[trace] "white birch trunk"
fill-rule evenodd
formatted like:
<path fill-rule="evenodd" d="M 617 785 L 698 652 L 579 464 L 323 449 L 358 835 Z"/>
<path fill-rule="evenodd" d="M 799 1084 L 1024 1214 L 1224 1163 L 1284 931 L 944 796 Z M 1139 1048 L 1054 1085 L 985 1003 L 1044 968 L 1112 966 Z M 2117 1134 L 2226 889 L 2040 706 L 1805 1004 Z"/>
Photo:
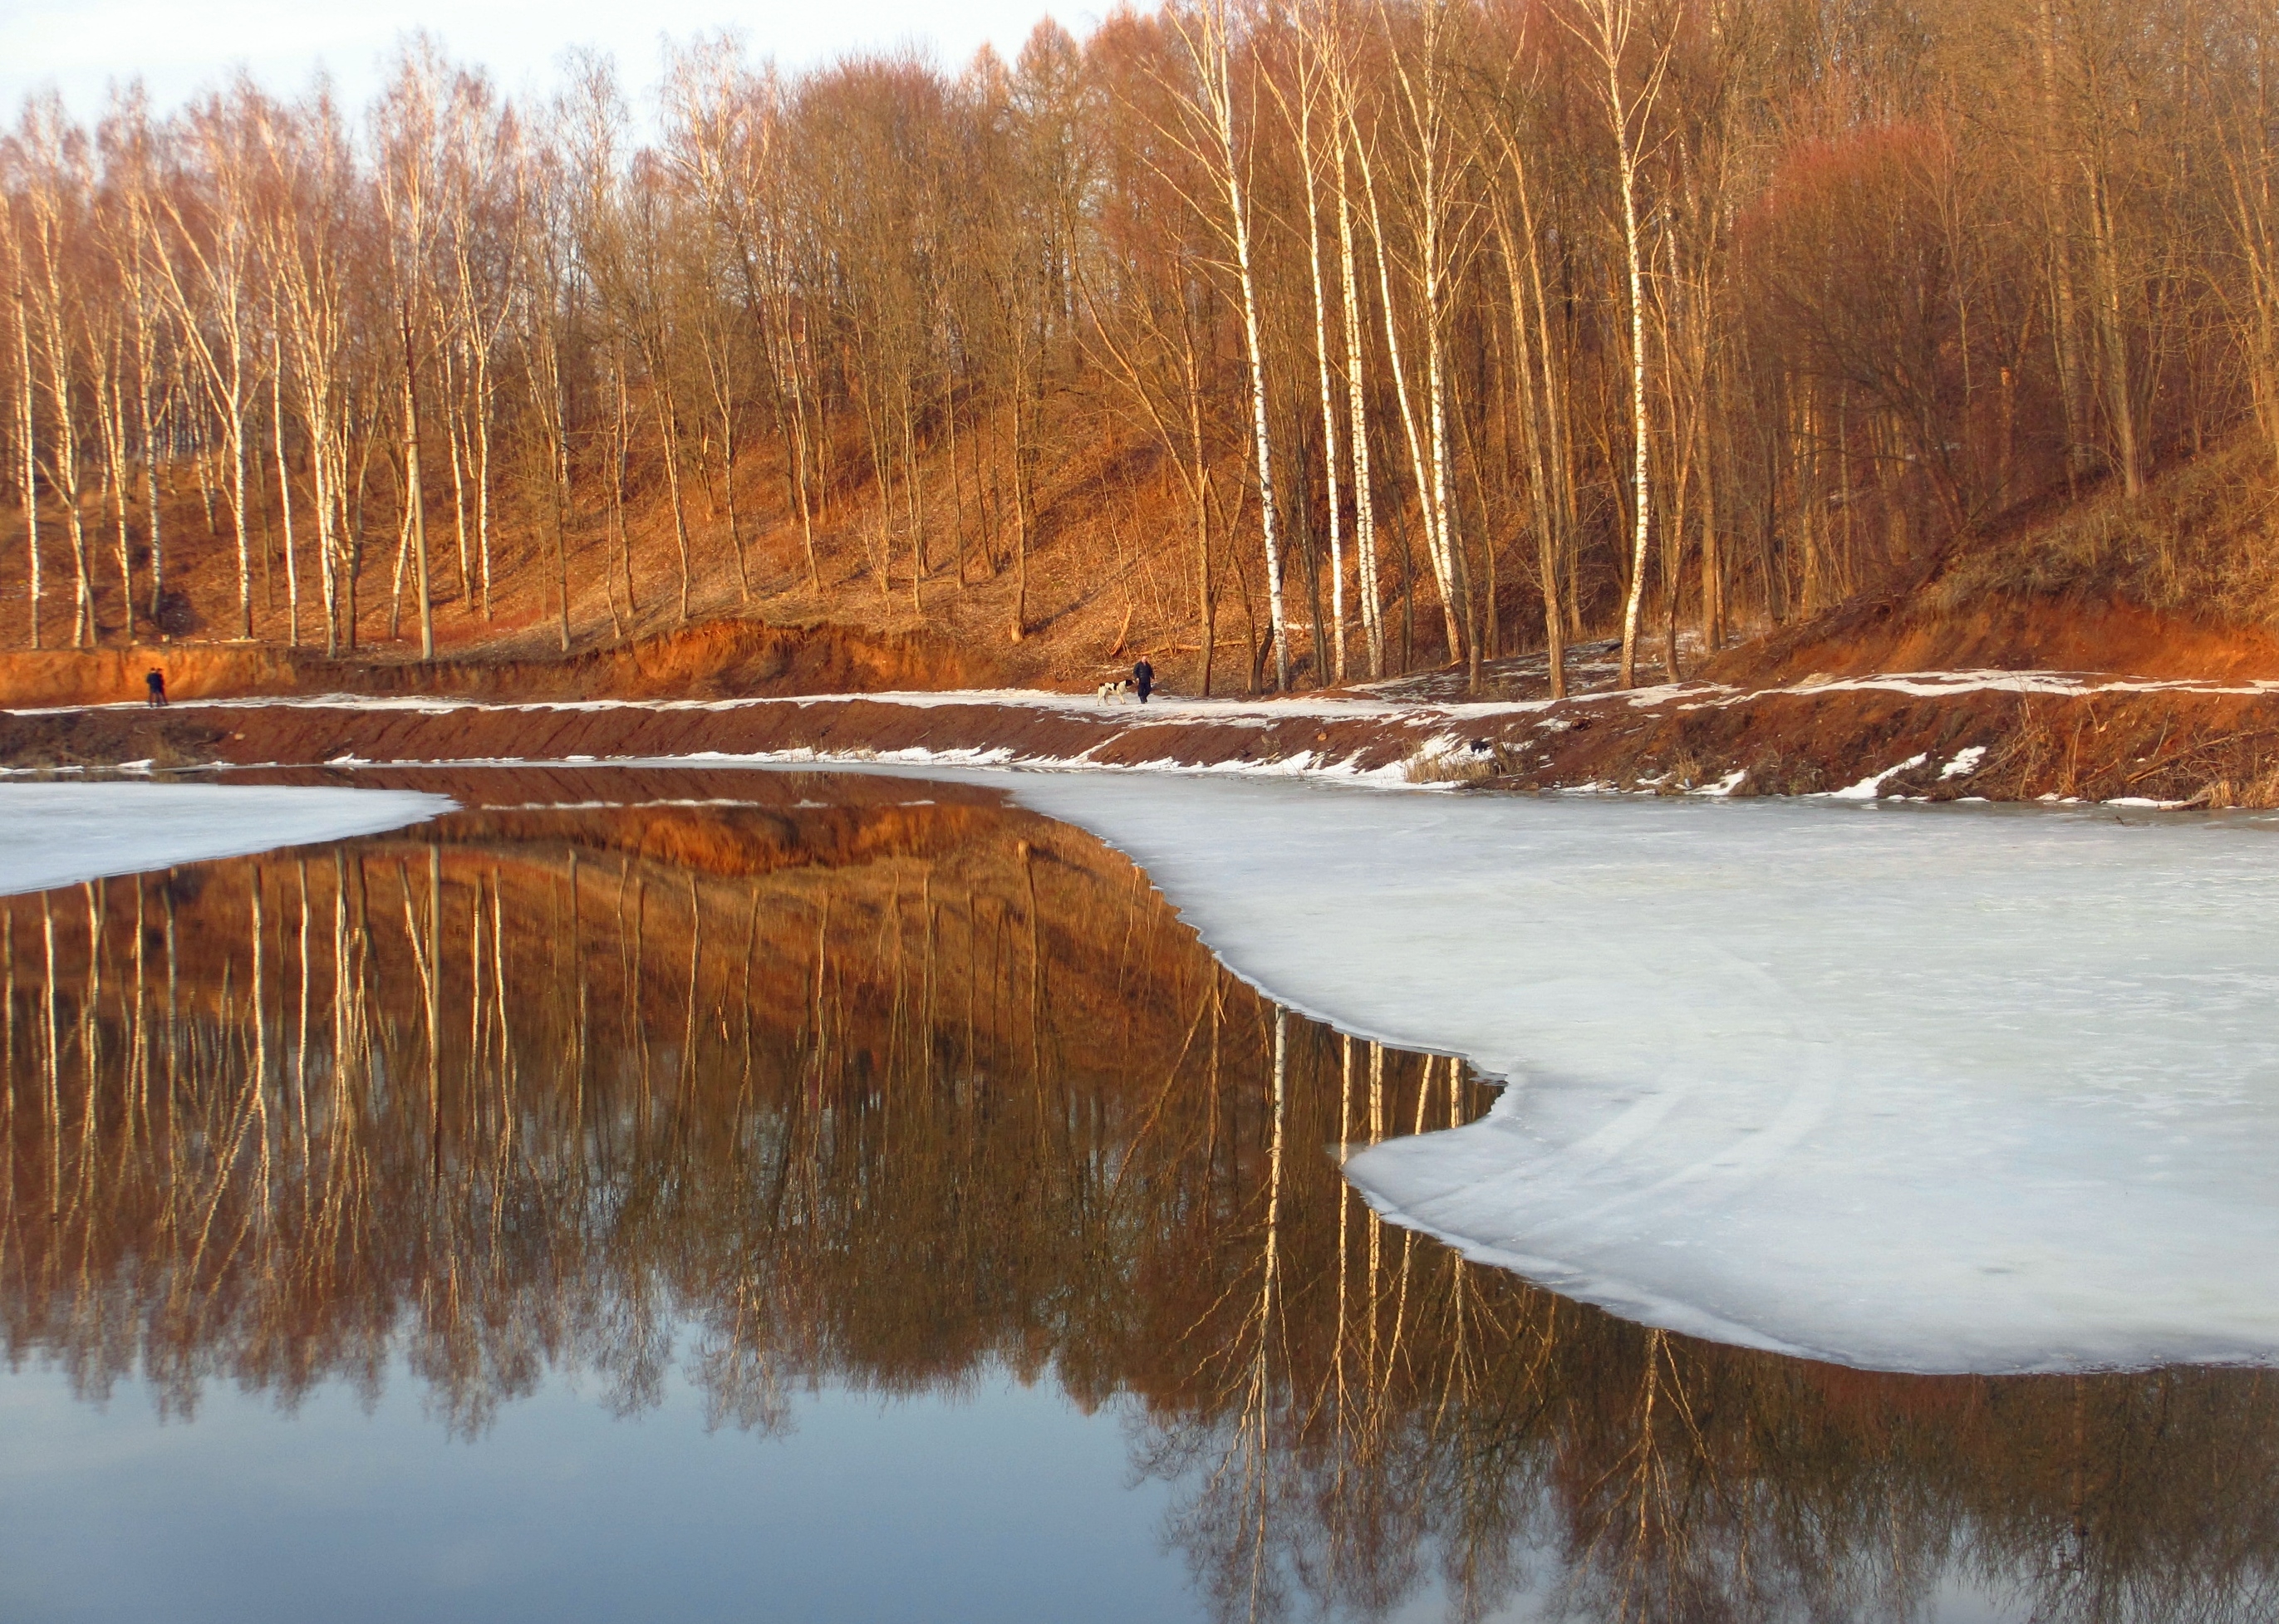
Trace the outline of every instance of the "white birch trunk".
<path fill-rule="evenodd" d="M 237 556 L 241 637 L 249 640 L 253 635 L 250 552 L 246 505 L 247 482 L 242 348 L 234 329 L 229 336 L 232 352 L 225 407 L 232 463 L 231 495 Z"/>
<path fill-rule="evenodd" d="M 73 644 L 87 647 L 94 642 L 95 620 L 90 573 L 81 498 L 81 471 L 77 428 L 72 395 L 70 357 L 63 315 L 61 289 L 56 273 L 56 244 L 51 237 L 47 245 L 45 276 L 47 295 L 42 311 L 43 350 L 53 420 L 49 470 L 51 486 L 61 498 L 74 571 Z"/>
<path fill-rule="evenodd" d="M 490 504 L 491 412 L 492 385 L 488 345 L 479 346 L 473 358 L 473 406 L 472 419 L 474 436 L 474 467 L 479 564 L 482 616 L 487 622 L 492 618 L 492 590 L 493 572 Z"/>
<path fill-rule="evenodd" d="M 1286 692 L 1290 682 L 1277 493 L 1273 479 L 1268 405 L 1247 196 L 1237 149 L 1231 61 L 1232 44 L 1224 0 L 1210 0 L 1200 21 L 1201 37 L 1187 40 L 1197 58 L 1205 106 L 1201 110 L 1212 149 L 1208 157 L 1228 211 L 1227 237 L 1234 250 L 1241 306 L 1251 408 L 1253 454 L 1260 496 L 1262 541 L 1268 579 L 1270 635 L 1275 649 L 1277 689 Z"/>
<path fill-rule="evenodd" d="M 1276 490 L 1273 479 L 1267 394 L 1258 317 L 1258 296 L 1253 271 L 1247 206 L 1237 163 L 1232 103 L 1232 92 L 1227 56 L 1232 45 L 1224 34 L 1222 11 L 1216 102 L 1224 164 L 1224 177 L 1233 231 L 1243 310 L 1245 341 L 1249 375 L 1255 461 L 1260 496 L 1262 532 L 1268 580 L 1270 633 L 1274 640 L 1277 692 L 1287 692 L 1291 683 Z"/>
<path fill-rule="evenodd" d="M 1302 77 L 1300 88 L 1299 131 L 1306 201 L 1308 258 L 1313 298 L 1315 344 L 1324 439 L 1323 455 L 1326 485 L 1329 541 L 1331 566 L 1331 606 L 1333 681 L 1342 685 L 1347 676 L 1347 624 L 1344 553 L 1339 479 L 1340 461 L 1327 326 L 1327 301 L 1321 253 L 1321 221 L 1312 131 L 1316 82 Z M 1316 650 L 1316 678 L 1321 677 Z"/>
<path fill-rule="evenodd" d="M 280 494 L 280 507 L 288 599 L 288 647 L 298 647 L 300 641 L 300 609 L 295 540 L 289 466 L 284 442 L 285 421 L 282 405 L 283 363 L 280 341 L 272 333 L 272 441 Z"/>
<path fill-rule="evenodd" d="M 1338 204 L 1350 449 L 1354 499 L 1354 524 L 1360 608 L 1372 679 L 1383 677 L 1385 654 L 1381 594 L 1368 433 L 1364 340 L 1349 198 L 1345 181 L 1345 152 L 1341 140 L 1338 175 Z"/>
<path fill-rule="evenodd" d="M 1652 530 L 1652 510 L 1642 239 L 1636 199 L 1638 163 L 1631 119 L 1649 107 L 1659 82 L 1660 65 L 1636 102 L 1626 103 L 1621 83 L 1622 60 L 1634 19 L 1633 0 L 1594 0 L 1590 14 L 1598 36 L 1589 42 L 1600 58 L 1616 152 L 1625 258 L 1631 350 L 1631 410 L 1633 438 L 1632 474 L 1633 525 L 1629 586 L 1625 597 L 1619 686 L 1626 690 L 1635 686 L 1637 637 Z"/>
<path fill-rule="evenodd" d="M 1446 568 L 1446 554 L 1440 540 L 1435 499 L 1436 487 L 1401 352 L 1381 215 L 1370 164 L 1356 136 L 1355 148 L 1369 210 L 1388 357 L 1411 464 L 1430 564 L 1440 598 L 1448 653 L 1451 661 L 1462 658 L 1462 643 L 1456 616 L 1454 586 Z"/>
<path fill-rule="evenodd" d="M 127 495 L 128 484 L 123 347 L 115 328 L 104 346 L 107 358 L 97 377 L 98 424 L 102 433 L 107 479 L 115 505 L 115 539 L 122 592 L 124 642 L 131 646 L 134 641 L 134 601 Z"/>
<path fill-rule="evenodd" d="M 15 402 L 19 426 L 20 462 L 19 467 L 27 554 L 30 647 L 36 651 L 43 647 L 41 617 L 43 588 L 42 564 L 39 546 L 37 483 L 37 441 L 35 382 L 29 344 L 28 292 L 19 284 L 16 298 L 18 377 L 21 387 Z"/>

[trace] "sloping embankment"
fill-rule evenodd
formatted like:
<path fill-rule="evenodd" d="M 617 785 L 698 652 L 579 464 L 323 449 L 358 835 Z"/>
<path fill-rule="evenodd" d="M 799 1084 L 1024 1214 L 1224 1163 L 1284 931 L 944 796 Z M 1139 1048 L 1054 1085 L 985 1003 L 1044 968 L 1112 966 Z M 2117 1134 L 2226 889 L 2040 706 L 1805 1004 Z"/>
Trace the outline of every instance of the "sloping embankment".
<path fill-rule="evenodd" d="M 1035 693 L 894 693 L 779 700 L 490 703 L 341 698 L 0 713 L 0 762 L 19 768 L 153 762 L 162 767 L 595 761 L 678 758 L 930 762 L 1257 772 L 1386 782 L 1469 782 L 1511 789 L 1599 788 L 1743 794 L 1827 793 L 1954 798 L 2129 800 L 2214 806 L 2279 804 L 2279 684 L 2167 683 L 2033 673 L 1946 672 L 1825 680 L 1751 692 L 1700 683 L 1549 702 L 1425 706 L 1338 697 L 1256 702 L 1174 701 L 1141 709 Z"/>
<path fill-rule="evenodd" d="M 1848 678 L 1891 671 L 1965 671 L 1981 669 L 2042 672 L 2127 671 L 2140 678 L 2233 683 L 2279 678 L 2279 639 L 2262 626 L 2195 620 L 2104 597 L 2055 598 L 2014 592 L 1980 592 L 1955 601 L 1965 589 L 1944 583 L 1911 593 L 1860 597 L 1723 653 L 1703 672 L 1710 678 L 1751 686 L 1790 684 L 1814 674 Z"/>
<path fill-rule="evenodd" d="M 383 696 L 443 696 L 508 700 L 648 699 L 955 688 L 988 683 L 996 674 L 986 663 L 945 640 L 915 634 L 875 633 L 828 624 L 789 626 L 728 619 L 704 623 L 635 642 L 552 659 L 448 659 L 422 663 L 398 658 L 329 658 L 313 651 L 252 644 L 189 644 L 0 654 L 0 706 L 42 707 L 110 704 L 142 698 L 146 670 L 160 669 L 175 700 L 341 693 Z"/>

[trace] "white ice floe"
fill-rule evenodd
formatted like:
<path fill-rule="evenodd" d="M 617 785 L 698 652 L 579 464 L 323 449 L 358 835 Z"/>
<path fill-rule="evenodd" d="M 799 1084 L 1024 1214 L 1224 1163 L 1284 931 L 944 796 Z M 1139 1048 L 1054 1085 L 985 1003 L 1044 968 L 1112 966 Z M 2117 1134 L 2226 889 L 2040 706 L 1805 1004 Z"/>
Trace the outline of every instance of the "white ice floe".
<path fill-rule="evenodd" d="M 1380 1211 L 1569 1294 L 1654 1325 L 1869 1367 L 1924 1371 L 2034 1371 L 2279 1359 L 2279 829 L 2243 820 L 2126 826 L 2110 814 L 1692 800 L 1357 796 L 1303 785 L 1119 775 L 991 775 L 1035 808 L 1089 828 L 1138 859 L 1228 963 L 1283 1000 L 1386 1041 L 1462 1054 L 1513 1083 L 1485 1121 L 1362 1151 L 1347 1171 Z"/>
<path fill-rule="evenodd" d="M 441 795 L 398 790 L 128 783 L 0 783 L 0 895 L 19 894 L 91 879 L 391 830 L 452 810 L 455 803 Z"/>

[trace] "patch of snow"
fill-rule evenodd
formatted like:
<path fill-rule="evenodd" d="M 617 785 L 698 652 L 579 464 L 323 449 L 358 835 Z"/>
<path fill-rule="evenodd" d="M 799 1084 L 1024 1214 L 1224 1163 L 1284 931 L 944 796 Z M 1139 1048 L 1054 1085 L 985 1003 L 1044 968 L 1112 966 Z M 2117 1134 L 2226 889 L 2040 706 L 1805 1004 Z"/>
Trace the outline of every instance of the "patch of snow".
<path fill-rule="evenodd" d="M 1731 796 L 1747 777 L 1747 769 L 1736 770 L 1715 783 L 1702 787 L 1694 793 L 1706 797 L 1724 798 Z"/>
<path fill-rule="evenodd" d="M 1987 746 L 1975 745 L 1961 750 L 1943 766 L 1939 777 L 1942 781 L 1968 777 L 1977 770 L 1987 753 Z"/>
<path fill-rule="evenodd" d="M 0 784 L 0 823 L 10 831 L 0 846 L 0 896 L 32 892 L 76 882 L 381 831 L 418 823 L 453 809 L 457 804 L 442 795 L 400 790 L 130 783 L 82 784 Z"/>
<path fill-rule="evenodd" d="M 1922 766 L 1928 758 L 1926 754 L 1919 754 L 1845 788 L 1830 793 L 1827 798 L 1837 800 L 1874 800 L 1880 794 L 1883 783 L 1891 777 Z"/>
<path fill-rule="evenodd" d="M 986 766 L 1006 764 L 1013 760 L 1015 752 L 1009 747 L 969 747 L 933 750 L 917 747 L 900 750 L 879 752 L 879 760 L 926 762 L 956 765 Z"/>
<path fill-rule="evenodd" d="M 2247 823 L 2123 824 L 2100 813 L 1896 808 L 1876 816 L 1821 801 L 1353 797 L 1324 786 L 1129 774 L 989 775 L 1033 808 L 1089 828 L 1138 859 L 1225 961 L 1277 997 L 1364 1035 L 1469 1059 L 1512 1083 L 1483 1122 L 1362 1150 L 1346 1170 L 1380 1212 L 1574 1296 L 1657 1326 L 1869 1367 L 1920 1371 L 2041 1371 L 2279 1360 L 2279 846 Z"/>

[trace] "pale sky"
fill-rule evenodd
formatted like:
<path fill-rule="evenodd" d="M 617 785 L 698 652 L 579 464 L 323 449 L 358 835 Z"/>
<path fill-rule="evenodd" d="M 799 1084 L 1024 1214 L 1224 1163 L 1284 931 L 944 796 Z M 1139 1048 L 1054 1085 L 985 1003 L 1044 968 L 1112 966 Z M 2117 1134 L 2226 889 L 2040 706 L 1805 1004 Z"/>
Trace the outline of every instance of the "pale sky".
<path fill-rule="evenodd" d="M 27 94 L 53 85 L 82 119 L 99 113 L 111 82 L 142 76 L 161 111 L 222 80 L 242 63 L 265 88 L 282 95 L 300 92 L 321 63 L 350 107 L 360 105 L 380 78 L 382 65 L 401 34 L 424 27 L 438 34 L 453 57 L 485 65 L 507 92 L 551 86 L 561 53 L 574 46 L 595 47 L 613 54 L 630 97 L 646 113 L 648 91 L 660 77 L 662 42 L 728 27 L 740 31 L 754 57 L 771 56 L 787 66 L 810 65 L 850 51 L 918 42 L 954 68 L 986 42 L 1010 57 L 1040 17 L 1050 12 L 1080 35 L 1097 21 L 1106 0 L 0 0 L 0 118 L 12 125 Z"/>

